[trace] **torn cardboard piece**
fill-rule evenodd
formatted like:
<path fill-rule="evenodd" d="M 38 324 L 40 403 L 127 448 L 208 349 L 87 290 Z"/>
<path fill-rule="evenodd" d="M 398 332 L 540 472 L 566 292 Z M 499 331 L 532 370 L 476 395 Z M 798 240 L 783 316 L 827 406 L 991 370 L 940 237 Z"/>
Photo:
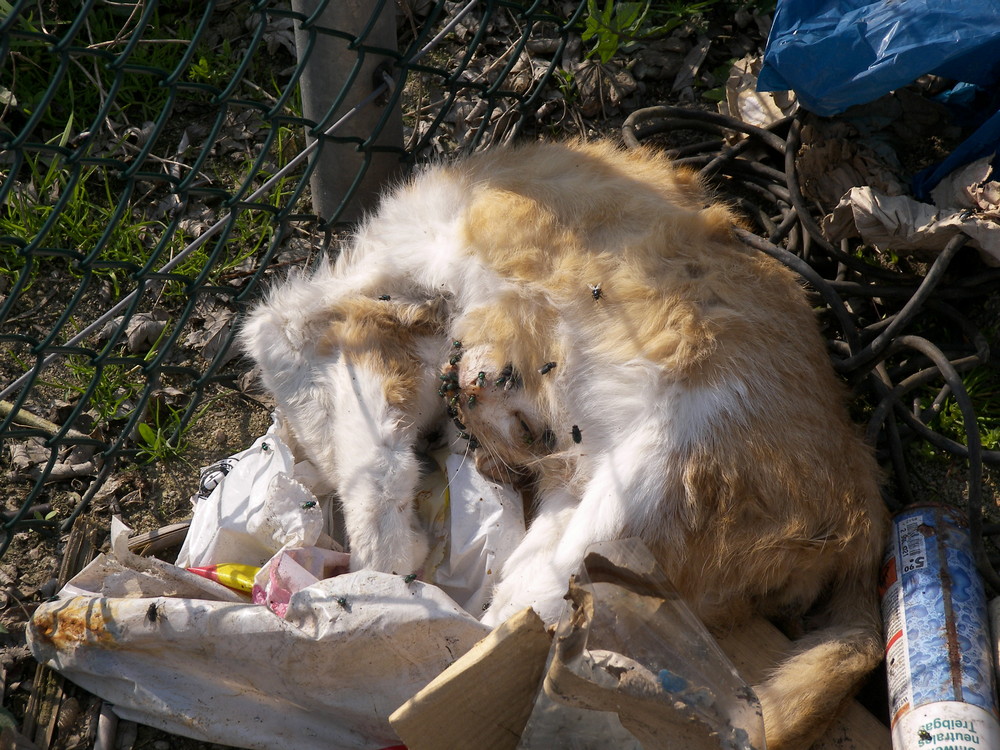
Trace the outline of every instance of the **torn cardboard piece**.
<path fill-rule="evenodd" d="M 552 642 L 536 615 L 528 609 L 511 618 L 398 710 L 389 720 L 411 750 L 429 750 L 473 744 L 495 750 L 548 750 L 553 747 L 635 750 L 646 748 L 707 750 L 763 748 L 763 724 L 757 700 L 705 629 L 670 586 L 641 541 L 632 539 L 592 546 L 585 563 L 586 575 L 570 585 L 569 604 Z"/>
<path fill-rule="evenodd" d="M 529 610 L 512 617 L 390 716 L 390 721 L 411 750 L 430 750 L 474 744 L 493 750 L 546 750 L 553 748 L 636 750 L 644 748 L 731 748 L 716 728 L 727 699 L 751 710 L 756 728 L 756 699 L 747 693 L 746 683 L 763 681 L 767 672 L 786 655 L 792 644 L 772 625 L 760 617 L 733 629 L 719 644 L 743 677 L 733 682 L 732 667 L 712 640 L 679 600 L 651 557 L 635 539 L 597 547 L 587 561 L 591 578 L 583 578 L 573 587 L 574 608 L 569 606 L 552 647 L 539 619 Z M 812 750 L 890 750 L 889 729 L 854 701 Z M 736 689 L 712 705 L 702 686 L 720 681 L 706 673 L 712 667 Z M 708 707 L 708 719 L 692 717 L 694 710 Z"/>
<path fill-rule="evenodd" d="M 461 747 L 471 742 L 480 750 L 508 750 L 515 747 L 532 710 L 543 676 L 551 638 L 539 616 L 529 608 L 508 619 L 392 714 L 388 720 L 409 750 L 436 750 Z"/>
<path fill-rule="evenodd" d="M 689 750 L 751 750 L 764 748 L 764 726 L 759 701 L 709 633 L 674 590 L 647 549 L 636 539 L 593 545 L 584 560 L 585 577 L 570 586 L 571 611 L 561 622 L 553 645 L 554 652 L 545 681 L 545 692 L 559 702 L 588 711 L 615 710 L 622 726 L 644 747 L 673 748 Z"/>

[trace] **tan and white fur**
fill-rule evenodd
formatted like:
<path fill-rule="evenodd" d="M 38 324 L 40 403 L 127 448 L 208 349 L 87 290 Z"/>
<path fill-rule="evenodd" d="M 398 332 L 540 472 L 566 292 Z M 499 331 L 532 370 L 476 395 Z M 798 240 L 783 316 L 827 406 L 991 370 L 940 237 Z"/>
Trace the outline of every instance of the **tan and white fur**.
<path fill-rule="evenodd" d="M 781 618 L 809 615 L 813 628 L 767 681 L 755 687 L 762 702 L 769 750 L 808 747 L 882 656 L 875 581 L 886 527 L 876 464 L 845 413 L 843 385 L 835 378 L 805 294 L 788 270 L 732 238 L 733 215 L 709 197 L 695 176 L 649 150 L 626 152 L 608 144 L 530 144 L 428 168 L 387 197 L 335 263 L 286 280 L 248 318 L 242 336 L 300 445 L 338 490 L 354 568 L 406 573 L 419 570 L 427 548 L 412 508 L 421 437 L 450 422 L 447 406 L 479 443 L 477 462 L 489 473 L 506 472 L 532 484 L 535 499 L 529 531 L 504 568 L 485 622 L 495 624 L 530 604 L 550 623 L 559 615 L 568 583 L 590 543 L 640 536 L 708 627 L 724 630 L 756 613 Z"/>

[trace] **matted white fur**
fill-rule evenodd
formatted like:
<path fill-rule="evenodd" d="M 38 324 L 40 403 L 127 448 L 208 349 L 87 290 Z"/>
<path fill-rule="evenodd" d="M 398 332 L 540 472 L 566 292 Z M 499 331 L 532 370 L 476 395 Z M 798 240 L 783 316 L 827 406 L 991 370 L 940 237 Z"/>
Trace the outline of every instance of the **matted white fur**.
<path fill-rule="evenodd" d="M 533 499 L 531 527 L 505 566 L 485 621 L 494 624 L 530 604 L 550 623 L 560 612 L 567 583 L 591 543 L 634 535 L 642 538 L 691 605 L 710 627 L 725 628 L 753 613 L 791 618 L 809 613 L 818 626 L 770 679 L 760 686 L 769 749 L 806 748 L 881 656 L 875 580 L 886 524 L 874 460 L 849 421 L 810 308 L 789 271 L 732 239 L 733 217 L 707 195 L 695 177 L 650 151 L 624 152 L 606 144 L 528 145 L 429 168 L 387 196 L 336 261 L 278 285 L 246 321 L 241 340 L 259 365 L 300 446 L 339 491 L 354 567 L 407 574 L 418 570 L 426 550 L 412 508 L 421 440 L 434 431 L 463 435 L 481 471 L 520 481 Z"/>

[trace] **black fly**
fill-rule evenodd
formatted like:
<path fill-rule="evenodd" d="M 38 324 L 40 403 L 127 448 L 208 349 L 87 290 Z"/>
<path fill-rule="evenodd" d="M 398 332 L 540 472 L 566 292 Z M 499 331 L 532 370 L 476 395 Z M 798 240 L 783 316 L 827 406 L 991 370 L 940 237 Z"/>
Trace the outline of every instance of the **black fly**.
<path fill-rule="evenodd" d="M 509 363 L 501 370 L 498 377 L 493 384 L 497 387 L 506 386 L 513 377 L 513 365 Z"/>
<path fill-rule="evenodd" d="M 602 298 L 603 294 L 601 287 L 601 284 L 591 285 L 588 284 L 593 298 L 595 301 L 599 301 Z"/>
<path fill-rule="evenodd" d="M 158 620 L 159 613 L 157 604 L 154 602 L 149 605 L 146 614 L 146 618 L 149 622 L 154 623 Z"/>
<path fill-rule="evenodd" d="M 538 372 L 543 375 L 547 374 L 557 366 L 557 362 L 547 362 L 540 368 L 539 368 Z"/>
<path fill-rule="evenodd" d="M 555 449 L 556 443 L 556 434 L 550 429 L 546 428 L 542 433 L 540 437 L 541 441 L 547 450 L 551 451 Z"/>
<path fill-rule="evenodd" d="M 573 425 L 571 432 L 573 441 L 577 444 L 581 443 L 582 439 L 582 434 L 580 429 L 577 425 Z"/>

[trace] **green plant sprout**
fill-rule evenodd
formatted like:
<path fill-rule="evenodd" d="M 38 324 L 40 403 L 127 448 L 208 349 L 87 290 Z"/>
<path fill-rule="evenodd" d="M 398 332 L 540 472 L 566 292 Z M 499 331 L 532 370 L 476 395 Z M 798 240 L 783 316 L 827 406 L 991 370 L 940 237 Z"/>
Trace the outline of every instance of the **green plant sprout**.
<path fill-rule="evenodd" d="M 141 463 L 151 463 L 164 461 L 179 457 L 187 449 L 187 442 L 184 437 L 186 429 L 182 422 L 184 409 L 160 403 L 155 401 L 147 416 L 147 421 L 137 423 L 137 430 L 139 451 L 138 456 Z"/>
<path fill-rule="evenodd" d="M 981 443 L 988 450 L 1000 449 L 1000 371 L 990 365 L 983 365 L 972 369 L 963 375 L 962 380 L 975 408 Z M 939 428 L 942 434 L 964 444 L 966 439 L 966 428 L 964 415 L 953 397 L 948 397 L 943 404 L 937 418 Z M 930 405 L 930 397 L 924 399 L 924 409 Z"/>
<path fill-rule="evenodd" d="M 625 43 L 653 39 L 667 34 L 688 20 L 696 17 L 716 4 L 720 0 L 702 0 L 698 2 L 658 2 L 654 4 L 652 0 L 641 2 L 619 2 L 615 0 L 605 0 L 602 8 L 597 0 L 587 0 L 587 9 L 581 38 L 585 42 L 593 42 L 587 57 L 598 57 L 603 64 L 609 62 Z"/>
<path fill-rule="evenodd" d="M 188 447 L 187 434 L 221 396 L 216 396 L 206 400 L 186 423 L 184 417 L 187 407 L 171 405 L 157 399 L 151 401 L 145 420 L 136 424 L 139 463 L 148 464 L 182 458 Z"/>

